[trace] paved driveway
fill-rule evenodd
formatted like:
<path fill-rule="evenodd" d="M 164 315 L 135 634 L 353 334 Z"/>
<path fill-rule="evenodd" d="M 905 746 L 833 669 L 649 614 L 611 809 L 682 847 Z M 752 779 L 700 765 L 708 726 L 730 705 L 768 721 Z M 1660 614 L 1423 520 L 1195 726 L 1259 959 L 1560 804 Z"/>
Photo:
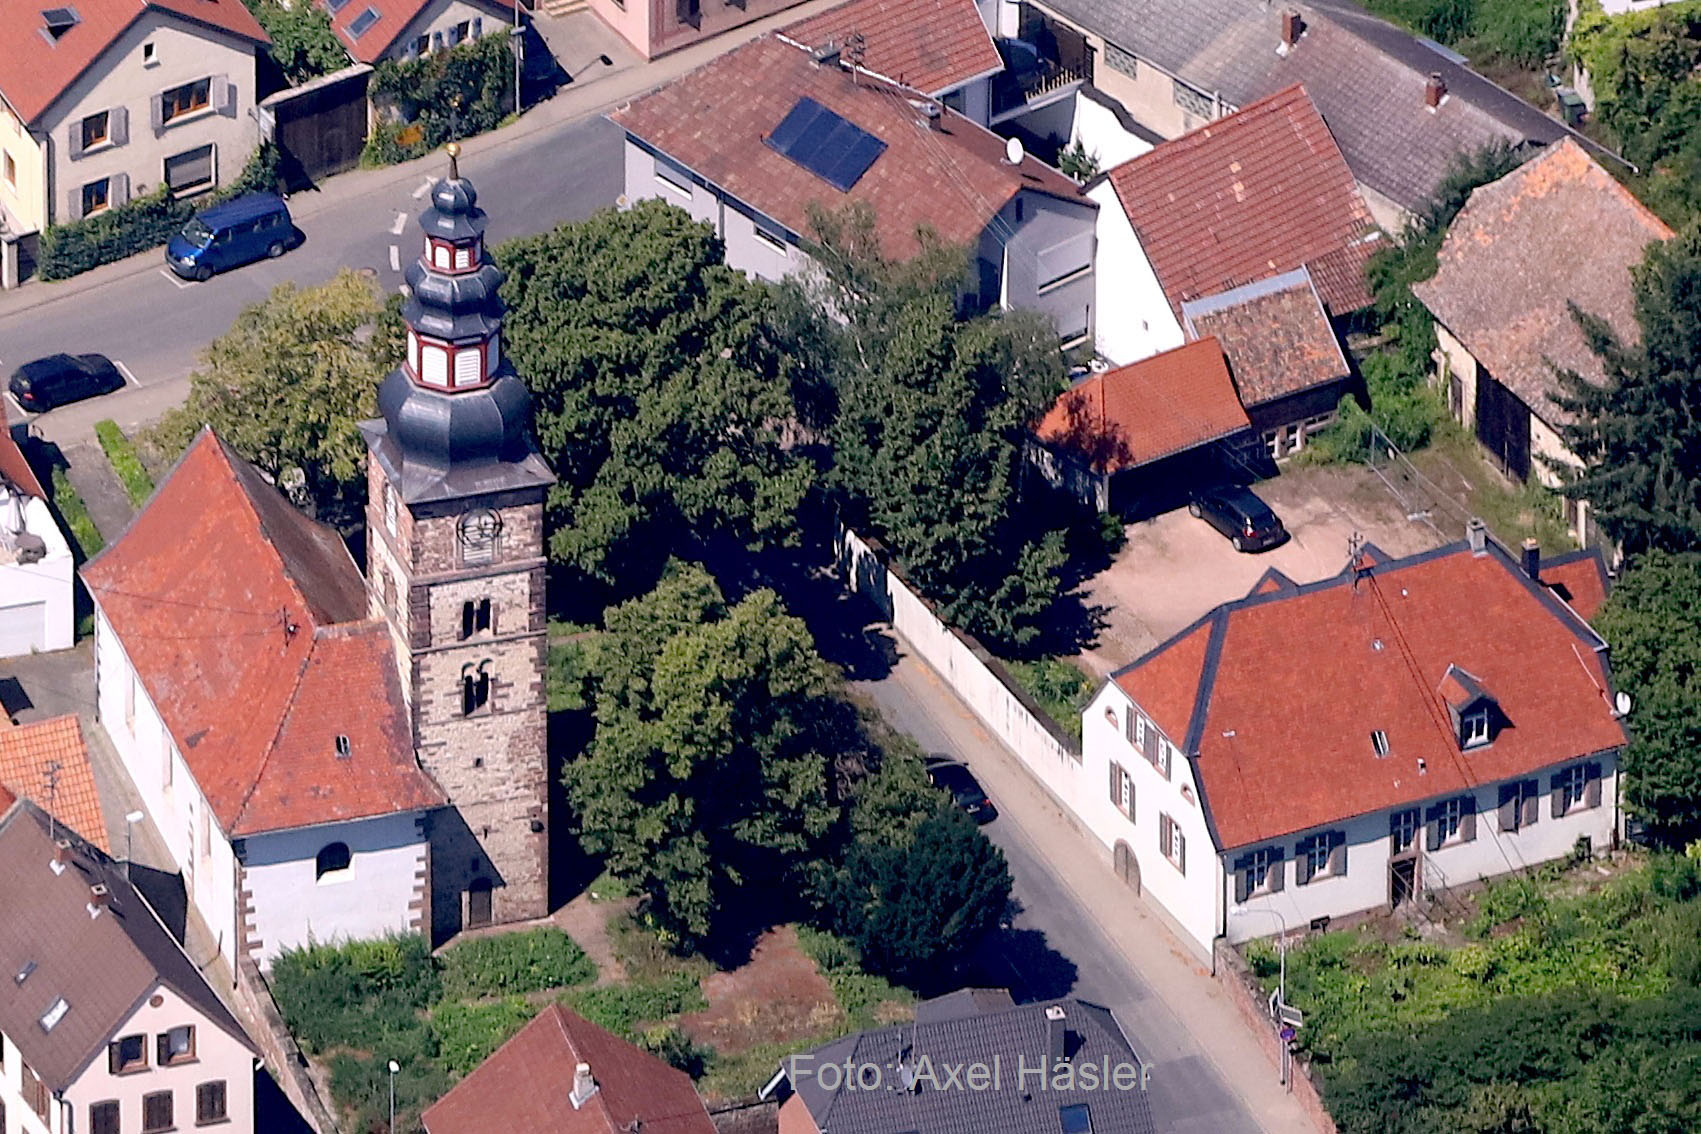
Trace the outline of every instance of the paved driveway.
<path fill-rule="evenodd" d="M 1265 571 L 1273 566 L 1298 583 L 1310 582 L 1336 575 L 1347 565 L 1349 542 L 1356 532 L 1393 557 L 1410 555 L 1461 537 L 1465 533 L 1437 532 L 1425 522 L 1410 520 L 1369 469 L 1305 468 L 1285 473 L 1253 488 L 1281 517 L 1293 537 L 1280 547 L 1261 553 L 1239 553 L 1214 529 L 1181 508 L 1126 526 L 1126 545 L 1110 566 L 1086 584 L 1088 602 L 1104 607 L 1108 623 L 1095 647 L 1078 658 L 1085 667 L 1100 675 L 1133 661 L 1216 606 L 1246 595 Z"/>

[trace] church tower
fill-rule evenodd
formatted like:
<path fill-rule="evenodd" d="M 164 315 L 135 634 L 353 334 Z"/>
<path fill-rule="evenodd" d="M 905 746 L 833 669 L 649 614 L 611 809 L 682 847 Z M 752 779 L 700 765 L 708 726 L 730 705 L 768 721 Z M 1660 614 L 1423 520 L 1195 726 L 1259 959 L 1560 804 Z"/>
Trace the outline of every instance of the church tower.
<path fill-rule="evenodd" d="M 431 817 L 431 936 L 435 943 L 466 927 L 540 917 L 547 913 L 546 605 L 542 506 L 553 475 L 535 447 L 529 390 L 501 353 L 501 274 L 484 250 L 485 213 L 477 207 L 474 185 L 458 175 L 458 146 L 449 145 L 449 177 L 436 183 L 418 225 L 423 231 L 421 256 L 406 269 L 406 360 L 380 385 L 380 418 L 361 424 L 369 448 L 367 524 L 368 586 L 372 613 L 389 622 L 410 707 L 417 757 L 452 803 Z"/>

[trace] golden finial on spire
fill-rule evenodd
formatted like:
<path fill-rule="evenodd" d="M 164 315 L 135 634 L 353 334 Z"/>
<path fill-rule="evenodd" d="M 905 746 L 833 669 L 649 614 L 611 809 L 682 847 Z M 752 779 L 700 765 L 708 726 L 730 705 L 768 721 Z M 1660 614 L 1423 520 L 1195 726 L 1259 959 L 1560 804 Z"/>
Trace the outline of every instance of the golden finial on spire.
<path fill-rule="evenodd" d="M 450 180 L 459 180 L 458 165 L 458 157 L 460 153 L 460 145 L 456 142 L 450 142 L 446 147 L 446 152 L 449 158 Z"/>

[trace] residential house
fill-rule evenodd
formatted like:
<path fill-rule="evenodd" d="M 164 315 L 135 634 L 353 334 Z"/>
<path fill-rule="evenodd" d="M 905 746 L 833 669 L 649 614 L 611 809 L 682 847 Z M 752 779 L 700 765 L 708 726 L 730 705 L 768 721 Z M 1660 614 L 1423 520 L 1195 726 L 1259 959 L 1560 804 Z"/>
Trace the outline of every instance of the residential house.
<path fill-rule="evenodd" d="M 375 64 L 382 60 L 414 59 L 451 48 L 486 35 L 508 35 L 516 20 L 515 3 L 502 0 L 320 0 L 330 17 L 333 28 L 352 57 L 360 63 Z"/>
<path fill-rule="evenodd" d="M 1220 342 L 1239 397 L 1269 459 L 1280 460 L 1302 450 L 1309 437 L 1335 420 L 1339 401 L 1349 392 L 1353 373 L 1322 300 L 1322 291 L 1328 286 L 1334 295 L 1362 291 L 1361 277 L 1330 281 L 1325 273 L 1344 259 L 1355 273 L 1362 270 L 1362 261 L 1350 255 L 1329 257 L 1315 265 L 1326 283 L 1320 285 L 1307 266 L 1182 304 L 1182 317 L 1189 337 L 1213 336 Z"/>
<path fill-rule="evenodd" d="M 203 429 L 122 537 L 82 571 L 95 605 L 99 716 L 184 878 L 186 890 L 233 966 L 246 957 L 263 966 L 290 946 L 415 930 L 440 941 L 466 926 L 536 918 L 547 912 L 548 820 L 544 696 L 546 615 L 542 507 L 552 477 L 531 439 L 530 394 L 501 351 L 500 273 L 483 248 L 486 217 L 451 158 L 450 176 L 436 183 L 421 218 L 420 256 L 407 270 L 406 357 L 377 392 L 381 417 L 360 425 L 368 446 L 367 576 L 363 578 L 336 531 L 299 513 L 260 472 Z"/>
<path fill-rule="evenodd" d="M 1631 269 L 1641 263 L 1648 245 L 1672 236 L 1671 230 L 1573 142 L 1565 140 L 1496 182 L 1476 190 L 1449 230 L 1439 254 L 1436 274 L 1412 289 L 1436 318 L 1441 377 L 1450 410 L 1484 445 L 1497 465 L 1516 481 L 1535 478 L 1551 488 L 1561 483 L 1564 469 L 1582 466 L 1559 433 L 1573 418 L 1556 403 L 1562 369 L 1598 385 L 1607 379 L 1571 309 L 1603 319 L 1625 343 L 1639 341 Z M 1568 525 L 1584 545 L 1595 543 L 1587 501 L 1566 501 Z"/>
<path fill-rule="evenodd" d="M 289 946 L 421 929 L 428 902 L 428 813 L 443 803 L 442 793 L 417 765 L 389 633 L 367 617 L 367 594 L 359 572 L 334 530 L 309 520 L 209 430 L 203 431 L 121 538 L 83 569 L 95 607 L 99 714 L 109 736 L 180 870 L 189 899 L 201 913 L 233 969 L 244 955 L 264 965 Z"/>
<path fill-rule="evenodd" d="M 255 121 L 256 55 L 269 39 L 240 0 L 78 0 L 60 7 L 27 0 L 0 0 L 0 27 L 6 28 L 7 49 L 0 53 L 0 285 L 15 286 L 33 264 L 37 238 L 49 226 L 90 215 L 164 187 L 181 196 L 207 190 L 237 175 L 260 139 Z"/>
<path fill-rule="evenodd" d="M 784 1095 L 779 1117 L 780 1134 L 902 1134 L 907 1131 L 975 1131 L 984 1134 L 1148 1134 L 1156 1129 L 1146 1096 L 1149 1068 L 1139 1059 L 1110 1009 L 1073 998 L 1017 1005 L 1005 990 L 964 989 L 918 1004 L 914 1021 L 850 1035 L 787 1059 L 765 1092 Z"/>
<path fill-rule="evenodd" d="M 640 1129 L 653 1134 L 715 1134 L 715 1128 L 689 1076 L 648 1052 L 554 1003 L 544 1010 L 422 1114 L 421 1122 L 427 1134 L 484 1134 L 488 1131 L 548 1131 L 552 1134 L 632 1134 Z"/>
<path fill-rule="evenodd" d="M 68 541 L 55 522 L 42 486 L 4 423 L 4 412 L 0 410 L 0 658 L 70 648 L 74 643 L 74 559 Z"/>
<path fill-rule="evenodd" d="M 74 831 L 78 838 L 108 855 L 113 853 L 106 816 L 101 803 L 79 717 L 72 714 L 16 725 L 0 712 L 0 786 L 18 798 L 27 799 L 53 816 L 55 822 Z"/>
<path fill-rule="evenodd" d="M 810 268 L 811 208 L 837 212 L 854 203 L 872 208 L 879 249 L 890 259 L 906 259 L 924 248 L 924 229 L 945 243 L 969 248 L 976 263 L 970 298 L 987 308 L 1038 310 L 1053 317 L 1065 342 L 1084 341 L 1093 331 L 1096 206 L 1075 182 L 983 128 L 918 92 L 848 66 L 838 53 L 822 55 L 771 34 L 733 51 L 610 115 L 626 132 L 626 199 L 660 198 L 713 225 L 726 244 L 728 263 L 762 279 L 779 279 Z"/>
<path fill-rule="evenodd" d="M 1325 122 L 1304 88 L 1294 85 L 1114 168 L 1087 187 L 1087 195 L 1098 202 L 1098 310 L 1098 353 L 1113 364 L 1124 364 L 1182 344 L 1186 336 L 1187 305 L 1303 268 L 1308 269 L 1317 297 L 1336 318 L 1367 306 L 1370 298 L 1363 280 L 1363 264 L 1379 245 L 1379 233 Z"/>
<path fill-rule="evenodd" d="M 631 0 L 588 0 L 590 9 L 621 37 L 645 60 L 656 58 L 798 5 L 802 0 Z"/>
<path fill-rule="evenodd" d="M 1297 586 L 1272 569 L 1246 597 L 1217 608 L 1106 681 L 1083 714 L 1082 785 L 1073 807 L 1131 888 L 1152 900 L 1203 959 L 1219 936 L 1234 941 L 1407 901 L 1431 891 L 1614 845 L 1619 830 L 1618 755 L 1626 740 L 1603 641 L 1584 620 L 1604 598 L 1605 571 L 1592 551 L 1543 562 L 1532 540 L 1517 557 L 1490 540 L 1475 520 L 1464 542 L 1393 562 L 1368 546 L 1338 578 Z"/>
<path fill-rule="evenodd" d="M 1472 71 L 1463 58 L 1377 18 L 1352 0 L 1269 3 L 1253 0 L 1019 0 L 1018 9 L 1084 36 L 1092 65 L 1090 84 L 1145 128 L 1170 139 L 1297 84 L 1304 85 L 1327 123 L 1378 225 L 1395 232 L 1421 212 L 1459 155 L 1496 143 L 1541 145 L 1573 133 L 1567 126 Z"/>
<path fill-rule="evenodd" d="M 48 817 L 30 801 L 12 801 L 0 793 L 0 907 L 9 912 L 0 928 L 0 969 L 8 975 L 6 996 L 0 998 L 0 1125 L 10 1134 L 112 1134 L 210 1128 L 235 1132 L 253 1132 L 256 1051 L 241 1026 L 116 863 L 62 828 L 50 830 Z"/>
<path fill-rule="evenodd" d="M 815 48 L 837 46 L 848 60 L 893 83 L 912 88 L 985 127 L 992 116 L 993 80 L 1005 66 L 974 0 L 853 0 L 784 28 L 785 38 Z"/>
<path fill-rule="evenodd" d="M 1253 441 L 1248 416 L 1239 399 L 1219 341 L 1208 336 L 1122 367 L 1085 376 L 1056 400 L 1034 431 L 1036 443 L 1028 452 L 1048 481 L 1101 511 L 1134 512 L 1156 495 L 1172 491 L 1175 484 L 1194 478 L 1177 466 L 1177 459 L 1204 456 L 1210 468 L 1232 467 Z"/>

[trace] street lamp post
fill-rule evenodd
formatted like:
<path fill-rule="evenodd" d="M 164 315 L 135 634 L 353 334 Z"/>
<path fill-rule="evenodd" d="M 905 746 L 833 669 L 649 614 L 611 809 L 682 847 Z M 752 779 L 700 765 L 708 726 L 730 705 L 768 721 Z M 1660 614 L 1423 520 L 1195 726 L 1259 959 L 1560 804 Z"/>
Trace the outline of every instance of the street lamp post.
<path fill-rule="evenodd" d="M 389 1134 L 394 1134 L 395 1102 L 395 1077 L 399 1070 L 399 1063 L 393 1059 L 388 1061 L 387 1069 L 389 1073 Z"/>
<path fill-rule="evenodd" d="M 127 883 L 130 879 L 130 866 L 132 854 L 132 838 L 134 825 L 144 818 L 144 812 L 140 810 L 134 810 L 124 816 L 126 826 L 125 831 L 124 877 Z"/>
<path fill-rule="evenodd" d="M 1287 1003 L 1285 994 L 1286 960 L 1288 948 L 1288 926 L 1284 915 L 1279 910 L 1272 908 L 1236 909 L 1230 917 L 1241 917 L 1257 914 L 1268 914 L 1277 918 L 1280 926 L 1280 934 L 1278 938 L 1279 978 L 1277 1001 L 1280 1006 L 1286 1007 Z M 1288 1041 L 1283 1039 L 1279 1075 L 1280 1083 L 1291 1090 L 1290 1074 L 1291 1058 Z"/>

